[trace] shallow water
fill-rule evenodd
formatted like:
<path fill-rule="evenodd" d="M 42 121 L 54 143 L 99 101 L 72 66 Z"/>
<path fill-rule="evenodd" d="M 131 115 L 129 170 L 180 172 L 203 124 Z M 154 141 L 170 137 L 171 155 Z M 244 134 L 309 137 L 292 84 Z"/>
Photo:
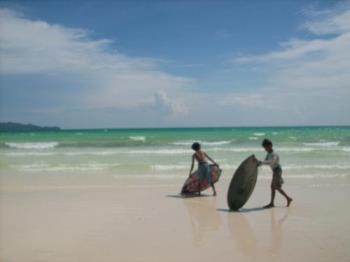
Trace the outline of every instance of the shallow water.
<path fill-rule="evenodd" d="M 241 161 L 251 154 L 255 154 L 259 158 L 263 158 L 265 154 L 260 145 L 263 138 L 267 137 L 273 141 L 275 150 L 280 154 L 282 166 L 285 174 L 293 178 L 309 179 L 315 177 L 323 177 L 328 178 L 350 176 L 350 127 L 272 127 L 268 128 L 196 128 L 142 129 L 111 129 L 89 130 L 65 130 L 57 132 L 13 133 L 0 133 L 0 172 L 38 172 L 51 174 L 56 173 L 110 173 L 114 175 L 141 175 L 168 176 L 186 174 L 190 166 L 191 151 L 190 146 L 195 141 L 200 142 L 207 153 L 219 163 L 225 173 L 231 174 Z M 269 168 L 263 168 L 260 177 L 269 176 Z"/>

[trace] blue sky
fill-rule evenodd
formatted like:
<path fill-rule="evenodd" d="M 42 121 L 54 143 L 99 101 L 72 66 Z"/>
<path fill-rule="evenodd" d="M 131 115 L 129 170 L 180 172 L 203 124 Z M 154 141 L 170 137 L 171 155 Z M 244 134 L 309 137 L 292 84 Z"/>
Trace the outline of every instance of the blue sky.
<path fill-rule="evenodd" d="M 339 125 L 350 124 L 349 110 L 350 84 L 350 47 L 348 43 L 350 31 L 350 6 L 349 1 L 18 1 L 0 1 L 0 95 L 0 121 L 30 122 L 45 125 L 58 125 L 68 128 L 196 126 L 247 126 L 290 125 Z"/>

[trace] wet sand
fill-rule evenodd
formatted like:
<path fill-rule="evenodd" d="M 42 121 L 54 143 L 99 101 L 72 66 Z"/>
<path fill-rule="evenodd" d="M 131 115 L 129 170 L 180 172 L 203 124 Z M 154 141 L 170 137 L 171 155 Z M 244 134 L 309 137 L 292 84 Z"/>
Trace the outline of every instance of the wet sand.
<path fill-rule="evenodd" d="M 286 180 L 285 190 L 295 198 L 290 208 L 284 207 L 285 203 L 281 196 L 277 195 L 276 208 L 266 210 L 259 208 L 269 201 L 269 180 L 259 180 L 251 199 L 240 212 L 229 212 L 226 203 L 226 193 L 230 177 L 223 177 L 217 186 L 219 195 L 213 198 L 209 189 L 203 197 L 183 198 L 177 194 L 181 187 L 184 178 L 155 179 L 150 177 L 142 178 L 115 177 L 104 175 L 96 176 L 32 175 L 23 175 L 13 176 L 0 175 L 0 261 L 10 262 L 25 261 L 120 261 L 124 262 L 151 261 L 311 261 L 350 261 L 350 206 L 347 202 L 350 198 L 350 182 L 347 178 L 335 180 L 295 179 Z"/>

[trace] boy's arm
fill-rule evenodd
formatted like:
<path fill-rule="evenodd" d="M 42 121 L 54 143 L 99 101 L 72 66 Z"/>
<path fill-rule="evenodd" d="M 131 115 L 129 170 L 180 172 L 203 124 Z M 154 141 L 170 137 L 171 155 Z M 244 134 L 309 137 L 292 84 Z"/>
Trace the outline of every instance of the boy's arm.
<path fill-rule="evenodd" d="M 261 164 L 259 165 L 273 165 L 278 161 L 278 157 L 277 155 L 273 155 L 272 159 L 266 159 L 262 161 L 257 162 Z"/>
<path fill-rule="evenodd" d="M 205 155 L 209 161 L 210 160 L 214 165 L 218 165 L 214 160 L 205 153 Z"/>
<path fill-rule="evenodd" d="M 194 165 L 194 161 L 195 159 L 193 154 L 192 156 L 192 160 L 191 167 L 189 173 L 189 175 L 190 177 L 193 170 Z"/>

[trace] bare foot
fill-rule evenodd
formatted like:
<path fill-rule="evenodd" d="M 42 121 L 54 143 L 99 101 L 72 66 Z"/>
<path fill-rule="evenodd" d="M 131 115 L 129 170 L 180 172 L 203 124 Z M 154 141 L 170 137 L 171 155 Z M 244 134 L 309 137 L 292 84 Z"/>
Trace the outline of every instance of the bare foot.
<path fill-rule="evenodd" d="M 294 199 L 290 198 L 288 199 L 287 200 L 287 207 L 289 207 L 291 203 L 293 200 Z"/>
<path fill-rule="evenodd" d="M 216 196 L 217 194 L 215 190 L 213 193 L 213 196 Z"/>
<path fill-rule="evenodd" d="M 263 208 L 267 208 L 265 209 L 270 208 L 274 207 L 274 204 L 270 203 L 270 204 L 264 206 Z"/>

